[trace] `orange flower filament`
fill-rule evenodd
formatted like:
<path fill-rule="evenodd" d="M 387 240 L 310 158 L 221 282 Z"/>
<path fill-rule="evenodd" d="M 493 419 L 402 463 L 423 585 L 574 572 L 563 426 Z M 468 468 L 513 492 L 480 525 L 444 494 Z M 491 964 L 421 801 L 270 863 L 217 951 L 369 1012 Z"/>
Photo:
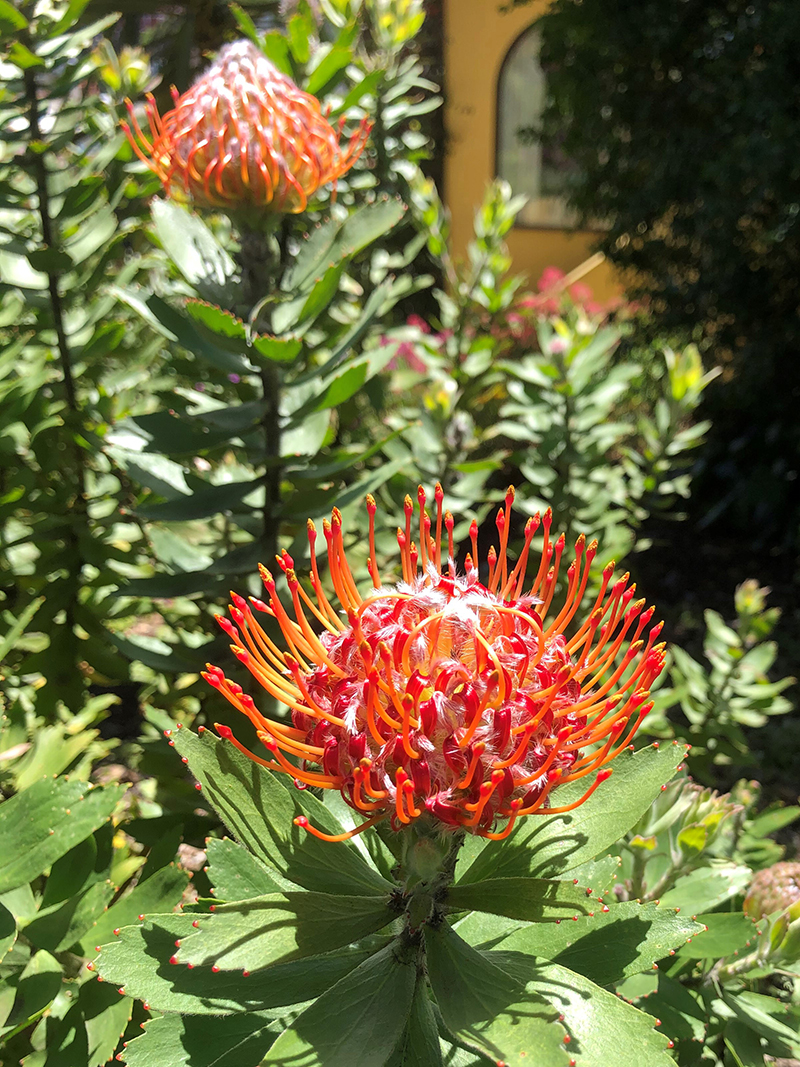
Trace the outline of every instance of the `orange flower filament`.
<path fill-rule="evenodd" d="M 263 766 L 292 775 L 297 785 L 336 789 L 364 820 L 346 838 L 385 818 L 397 831 L 424 816 L 487 838 L 505 838 L 523 815 L 565 812 L 580 805 L 611 773 L 611 761 L 628 745 L 651 706 L 649 688 L 664 666 L 664 645 L 655 643 L 663 624 L 650 625 L 654 609 L 637 600 L 627 574 L 612 583 L 613 562 L 603 570 L 599 593 L 583 622 L 575 622 L 598 545 L 578 538 L 562 605 L 552 606 L 565 543 L 563 536 L 551 539 L 551 510 L 527 520 L 523 551 L 513 569 L 506 554 L 514 489 L 497 515 L 499 550 L 489 549 L 487 584 L 478 579 L 476 522 L 470 529 L 472 548 L 462 575 L 456 571 L 452 514 L 443 511 L 442 486 L 436 485 L 434 518 L 427 512 L 424 489 L 419 490 L 419 512 L 407 496 L 404 528 L 397 531 L 403 579 L 394 585 L 384 585 L 375 563 L 374 532 L 375 500 L 368 496 L 372 588 L 362 595 L 348 566 L 339 511 L 324 526 L 331 579 L 343 613 L 337 612 L 323 591 L 315 552 L 316 530 L 309 521 L 312 598 L 298 581 L 292 558 L 284 551 L 278 562 L 288 585 L 288 598 L 279 595 L 272 573 L 261 567 L 268 602 L 233 595 L 230 617 L 217 620 L 233 640 L 232 651 L 271 695 L 291 709 L 291 724 L 266 718 L 239 686 L 210 664 L 203 677 L 254 723 L 269 758 L 253 756 L 221 725 L 218 732 Z M 579 800 L 561 807 L 550 805 L 554 788 L 585 777 L 589 786 Z M 257 613 L 264 613 L 278 622 L 288 649 L 280 649 L 257 623 Z M 525 579 L 533 535 L 541 528 L 544 540 L 541 558 L 532 581 Z M 316 830 L 303 816 L 295 821 L 320 838 L 338 840 Z"/>
<path fill-rule="evenodd" d="M 344 149 L 339 145 L 344 118 L 335 130 L 323 115 L 318 99 L 300 89 L 248 40 L 225 46 L 207 72 L 182 96 L 173 88 L 174 108 L 160 116 L 152 95 L 148 95 L 146 109 L 150 138 L 139 127 L 131 102 L 127 101 L 131 123 L 122 125 L 135 152 L 161 180 L 167 194 L 184 193 L 199 206 L 214 208 L 254 207 L 284 213 L 301 213 L 317 189 L 338 179 L 353 166 L 363 150 L 371 127 L 365 119 Z"/>

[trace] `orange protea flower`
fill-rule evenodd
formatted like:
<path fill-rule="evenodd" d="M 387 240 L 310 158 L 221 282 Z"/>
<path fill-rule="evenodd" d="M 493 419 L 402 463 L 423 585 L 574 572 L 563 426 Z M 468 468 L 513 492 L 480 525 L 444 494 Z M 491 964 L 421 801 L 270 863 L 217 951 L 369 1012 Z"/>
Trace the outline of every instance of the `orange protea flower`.
<path fill-rule="evenodd" d="M 168 195 L 177 190 L 191 197 L 199 207 L 228 208 L 252 207 L 286 213 L 303 212 L 311 196 L 322 186 L 335 181 L 352 167 L 364 148 L 371 126 L 365 119 L 344 149 L 339 144 L 344 119 L 335 130 L 322 114 L 319 100 L 298 88 L 291 79 L 279 71 L 252 43 L 243 40 L 223 47 L 213 65 L 183 96 L 173 87 L 174 108 L 160 116 L 152 96 L 148 94 L 146 110 L 153 142 L 143 133 L 135 117 L 131 101 L 127 102 L 132 125 L 122 125 L 135 152 L 161 180 Z"/>
<path fill-rule="evenodd" d="M 253 722 L 270 758 L 264 760 L 244 749 L 227 727 L 217 725 L 218 732 L 263 766 L 292 775 L 297 785 L 339 790 L 347 803 L 367 819 L 346 838 L 387 817 L 397 831 L 426 815 L 444 828 L 460 828 L 493 840 L 508 836 L 518 818 L 539 812 L 558 813 L 577 807 L 612 773 L 609 764 L 628 743 L 651 707 L 649 688 L 664 666 L 664 646 L 655 644 L 663 624 L 647 628 L 655 610 L 636 600 L 627 574 L 612 584 L 613 562 L 603 570 L 600 591 L 583 622 L 572 623 L 582 601 L 598 543 L 577 539 L 563 604 L 557 611 L 552 605 L 565 539 L 551 540 L 551 510 L 527 520 L 523 551 L 512 570 L 506 557 L 513 489 L 496 517 L 500 551 L 488 550 L 488 582 L 479 581 L 476 521 L 470 528 L 472 547 L 463 576 L 456 571 L 452 514 L 443 511 L 443 491 L 436 485 L 435 536 L 422 487 L 419 491 L 419 550 L 412 540 L 413 501 L 405 498 L 405 528 L 398 530 L 403 579 L 395 585 L 384 584 L 375 563 L 374 498 L 368 497 L 371 590 L 363 596 L 357 588 L 344 551 L 341 517 L 337 509 L 324 527 L 332 583 L 347 620 L 334 609 L 323 590 L 315 554 L 316 530 L 309 521 L 312 599 L 298 580 L 292 558 L 284 551 L 278 562 L 286 577 L 294 618 L 287 613 L 270 571 L 260 568 L 269 602 L 233 595 L 230 617 L 217 620 L 234 641 L 233 652 L 268 692 L 292 710 L 291 724 L 265 718 L 239 686 L 210 664 L 204 677 Z M 593 776 L 582 799 L 561 807 L 550 806 L 552 791 L 559 785 Z M 542 556 L 531 585 L 526 588 L 526 567 L 533 537 L 541 526 L 544 536 Z M 273 617 L 281 628 L 288 650 L 278 648 L 255 620 L 257 611 Z M 316 830 L 302 817 L 295 821 L 323 839 L 338 840 Z M 442 554 L 442 529 L 447 531 L 447 559 Z"/>

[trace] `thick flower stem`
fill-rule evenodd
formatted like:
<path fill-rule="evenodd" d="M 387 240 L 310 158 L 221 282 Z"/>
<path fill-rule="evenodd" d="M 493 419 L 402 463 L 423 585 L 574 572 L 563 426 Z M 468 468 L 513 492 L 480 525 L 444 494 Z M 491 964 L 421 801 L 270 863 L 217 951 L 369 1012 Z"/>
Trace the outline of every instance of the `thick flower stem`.
<path fill-rule="evenodd" d="M 65 604 L 65 627 L 70 636 L 74 633 L 83 562 L 78 530 L 86 527 L 87 519 L 86 473 L 84 451 L 77 437 L 82 431 L 80 410 L 75 384 L 71 350 L 67 339 L 62 298 L 59 288 L 59 273 L 55 270 L 47 270 L 47 276 L 51 310 L 66 404 L 66 411 L 63 421 L 68 436 L 73 465 L 74 496 L 70 495 L 68 510 L 72 521 L 68 522 L 65 539 L 69 552 L 69 562 L 64 571 L 64 578 L 69 594 Z M 29 160 L 36 182 L 39 216 L 43 247 L 55 253 L 59 250 L 59 236 L 51 211 L 46 153 L 40 122 L 37 81 L 34 68 L 28 68 L 23 72 L 27 98 L 30 136 Z M 33 42 L 28 40 L 29 47 L 33 50 Z"/>
<path fill-rule="evenodd" d="M 261 421 L 264 449 L 264 501 L 262 527 L 265 557 L 269 561 L 273 560 L 278 550 L 281 496 L 281 431 L 280 427 L 281 377 L 279 368 L 274 363 L 264 362 L 260 375 L 262 390 L 263 412 Z M 277 230 L 281 216 L 272 216 L 269 220 L 271 225 L 259 231 L 241 224 L 239 259 L 249 318 L 254 315 L 259 304 L 275 285 L 283 265 L 285 243 L 282 230 Z"/>
<path fill-rule="evenodd" d="M 262 370 L 261 376 L 264 411 L 262 422 L 264 436 L 265 458 L 266 469 L 264 482 L 265 494 L 263 518 L 263 534 L 266 547 L 266 558 L 271 561 L 277 553 L 280 520 L 281 490 L 281 447 L 280 406 L 281 388 L 280 371 L 271 363 Z"/>

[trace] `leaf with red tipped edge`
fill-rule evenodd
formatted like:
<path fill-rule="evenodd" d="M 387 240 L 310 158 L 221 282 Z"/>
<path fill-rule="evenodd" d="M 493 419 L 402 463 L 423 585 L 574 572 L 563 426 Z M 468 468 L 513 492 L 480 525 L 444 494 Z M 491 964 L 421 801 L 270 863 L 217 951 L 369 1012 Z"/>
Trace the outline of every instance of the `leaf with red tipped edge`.
<path fill-rule="evenodd" d="M 595 902 L 586 894 L 586 890 L 569 881 L 517 878 L 487 879 L 477 883 L 455 885 L 449 889 L 446 904 L 453 911 L 474 910 L 532 922 L 552 922 L 565 919 L 572 920 L 574 915 L 584 915 L 595 909 Z"/>
<path fill-rule="evenodd" d="M 80 946 L 82 953 L 89 956 L 95 945 L 110 942 L 114 939 L 114 930 L 139 921 L 139 916 L 160 913 L 170 913 L 180 903 L 189 881 L 187 873 L 179 868 L 171 865 L 160 868 L 146 880 L 141 882 L 130 892 L 124 895 L 99 917 L 96 923 L 81 940 Z"/>
<path fill-rule="evenodd" d="M 266 867 L 254 856 L 244 848 L 232 840 L 226 839 L 211 839 L 207 841 L 208 874 L 214 888 L 214 898 L 220 902 L 232 902 L 251 899 L 262 895 L 281 891 L 282 887 L 271 877 Z"/>
<path fill-rule="evenodd" d="M 48 1026 L 46 1067 L 101 1067 L 111 1059 L 130 1020 L 134 1002 L 129 996 L 120 996 L 116 987 L 89 980 L 74 990 L 69 1009 L 62 1018 L 50 1018 Z"/>
<path fill-rule="evenodd" d="M 550 1003 L 562 1016 L 571 1040 L 567 1048 L 569 1058 L 574 1060 L 577 1067 L 674 1067 L 674 1061 L 668 1052 L 669 1038 L 654 1028 L 654 1018 L 629 1005 L 615 995 L 565 967 L 550 963 L 542 963 L 532 968 L 529 956 L 513 953 L 490 952 L 488 956 L 498 967 L 525 983 L 529 994 L 537 994 Z M 520 1061 L 519 1067 L 529 1067 L 525 1061 Z M 514 1061 L 509 1061 L 509 1067 L 518 1067 Z"/>
<path fill-rule="evenodd" d="M 218 906 L 213 914 L 201 920 L 199 929 L 182 938 L 177 957 L 181 964 L 216 966 L 223 970 L 256 971 L 278 963 L 324 953 L 344 947 L 380 930 L 393 921 L 398 913 L 377 897 L 336 896 L 312 892 L 283 893 L 274 893 L 250 900 Z"/>
<path fill-rule="evenodd" d="M 469 942 L 547 959 L 568 967 L 601 986 L 607 986 L 624 978 L 652 969 L 653 964 L 703 930 L 703 926 L 692 920 L 689 915 L 652 903 L 640 904 L 636 901 L 616 903 L 612 893 L 605 904 L 593 898 L 583 898 L 594 914 L 563 921 L 557 926 L 516 922 L 474 914 L 457 925 L 458 933 Z"/>
<path fill-rule="evenodd" d="M 350 842 L 324 843 L 294 824 L 295 817 L 306 815 L 316 828 L 335 835 L 344 831 L 331 812 L 307 791 L 297 790 L 287 776 L 273 774 L 242 755 L 232 744 L 214 736 L 207 730 L 201 737 L 185 728 L 175 732 L 175 748 L 188 758 L 190 770 L 200 781 L 206 801 L 212 804 L 228 827 L 244 846 L 266 865 L 273 877 L 282 876 L 288 889 L 294 884 L 310 890 L 357 895 L 368 894 L 383 895 L 395 888 L 374 869 Z"/>
<path fill-rule="evenodd" d="M 242 1067 L 256 1062 L 269 1048 L 286 1023 L 271 1013 L 250 1012 L 219 1018 L 204 1017 L 186 1018 L 172 1014 L 149 1020 L 144 1024 L 144 1033 L 130 1042 L 124 1052 L 124 1061 L 130 1067 Z"/>
<path fill-rule="evenodd" d="M 148 1003 L 152 1010 L 191 1015 L 210 1015 L 219 1016 L 272 1009 L 306 1001 L 320 995 L 369 957 L 373 949 L 346 949 L 336 953 L 277 965 L 244 979 L 240 971 L 214 971 L 207 967 L 167 966 L 167 960 L 174 951 L 175 940 L 184 938 L 194 931 L 193 923 L 197 915 L 161 915 L 141 925 L 125 927 L 115 941 L 103 947 L 96 961 L 96 970 L 111 987 L 123 983 L 128 993 Z"/>
<path fill-rule="evenodd" d="M 633 753 L 626 749 L 613 760 L 613 777 L 603 784 L 582 804 L 572 811 L 558 815 L 536 814 L 523 818 L 507 840 L 487 844 L 462 873 L 457 867 L 458 882 L 473 883 L 489 877 L 518 877 L 561 878 L 574 868 L 592 859 L 614 844 L 636 823 L 659 793 L 662 785 L 670 781 L 687 751 L 686 745 L 671 744 L 652 745 Z M 559 787 L 551 794 L 553 806 L 560 807 L 578 800 L 585 792 L 592 779 L 584 778 Z"/>

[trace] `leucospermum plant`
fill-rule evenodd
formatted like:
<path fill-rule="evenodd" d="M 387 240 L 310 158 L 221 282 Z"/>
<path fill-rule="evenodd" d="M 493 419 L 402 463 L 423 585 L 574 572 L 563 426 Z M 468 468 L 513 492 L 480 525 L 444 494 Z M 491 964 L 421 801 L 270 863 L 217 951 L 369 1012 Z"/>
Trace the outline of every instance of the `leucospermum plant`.
<path fill-rule="evenodd" d="M 519 560 L 508 559 L 513 490 L 497 515 L 498 545 L 480 562 L 476 525 L 462 570 L 457 563 L 453 521 L 437 484 L 430 513 L 422 489 L 417 510 L 409 498 L 399 533 L 400 577 L 392 582 L 375 563 L 375 501 L 369 497 L 369 586 L 358 584 L 345 555 L 345 533 L 338 510 L 324 526 L 331 596 L 324 587 L 312 523 L 310 588 L 301 581 L 287 552 L 278 557 L 287 592 L 262 568 L 267 600 L 235 596 L 223 628 L 232 636 L 234 655 L 289 716 L 261 711 L 262 701 L 212 665 L 204 677 L 254 726 L 263 750 L 251 751 L 230 728 L 175 730 L 172 741 L 235 839 L 208 840 L 209 875 L 215 894 L 177 915 L 155 916 L 121 930 L 95 961 L 100 974 L 159 1013 L 122 1055 L 132 1067 L 164 1062 L 339 1067 L 606 1065 L 611 1041 L 617 1067 L 667 1066 L 671 1042 L 655 1021 L 603 988 L 644 970 L 702 928 L 673 909 L 608 896 L 618 859 L 603 855 L 639 820 L 685 755 L 677 743 L 634 751 L 633 738 L 650 705 L 648 690 L 664 665 L 659 626 L 625 575 L 615 580 L 613 563 L 603 568 L 600 590 L 586 611 L 583 598 L 598 546 L 580 539 L 564 576 L 565 538 L 553 536 L 551 513 L 529 520 Z M 536 533 L 544 534 L 540 558 L 529 567 Z"/>

